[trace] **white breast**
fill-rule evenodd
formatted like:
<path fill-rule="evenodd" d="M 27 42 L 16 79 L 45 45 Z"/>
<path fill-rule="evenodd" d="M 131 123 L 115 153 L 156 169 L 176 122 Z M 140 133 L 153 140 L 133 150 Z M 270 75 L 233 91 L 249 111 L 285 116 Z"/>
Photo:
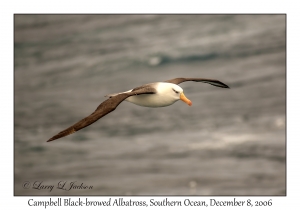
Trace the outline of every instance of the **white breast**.
<path fill-rule="evenodd" d="M 128 101 L 135 104 L 140 106 L 151 107 L 161 107 L 168 106 L 174 103 L 179 99 L 173 92 L 172 87 L 176 84 L 164 83 L 156 83 L 155 87 L 157 91 L 155 94 L 148 94 L 142 95 L 132 96 L 126 99 Z"/>

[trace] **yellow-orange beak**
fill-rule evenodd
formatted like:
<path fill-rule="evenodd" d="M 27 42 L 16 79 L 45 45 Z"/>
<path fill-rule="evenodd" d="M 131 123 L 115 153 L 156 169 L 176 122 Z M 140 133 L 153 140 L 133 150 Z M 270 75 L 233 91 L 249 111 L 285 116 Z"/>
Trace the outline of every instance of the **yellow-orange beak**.
<path fill-rule="evenodd" d="M 192 104 L 192 102 L 187 98 L 186 97 L 183 93 L 183 91 L 180 95 L 180 99 L 184 102 L 188 104 L 190 107 Z"/>

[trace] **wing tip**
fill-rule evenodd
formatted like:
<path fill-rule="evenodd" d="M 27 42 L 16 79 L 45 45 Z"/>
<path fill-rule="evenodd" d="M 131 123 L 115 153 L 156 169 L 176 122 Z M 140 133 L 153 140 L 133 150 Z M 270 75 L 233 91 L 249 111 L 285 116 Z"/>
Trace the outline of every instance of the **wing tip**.
<path fill-rule="evenodd" d="M 48 142 L 61 138 L 76 132 L 75 128 L 71 127 L 73 128 L 70 128 L 59 133 L 48 140 L 46 141 Z"/>
<path fill-rule="evenodd" d="M 222 82 L 217 80 L 216 83 L 219 85 L 217 85 L 210 83 L 212 85 L 223 88 L 227 88 L 230 89 L 230 87 Z"/>
<path fill-rule="evenodd" d="M 48 140 L 46 141 L 49 142 L 50 142 L 57 139 L 57 138 L 58 137 L 54 136 Z"/>
<path fill-rule="evenodd" d="M 199 82 L 209 83 L 211 85 L 222 88 L 226 88 L 230 89 L 230 87 L 222 82 L 221 82 L 217 80 L 215 81 L 201 81 Z"/>
<path fill-rule="evenodd" d="M 228 88 L 229 89 L 231 88 L 227 85 L 223 83 L 224 87 L 223 85 L 223 88 Z"/>
<path fill-rule="evenodd" d="M 49 142 L 50 142 L 60 138 L 64 136 L 60 136 L 56 135 L 54 136 L 48 140 L 46 141 Z"/>

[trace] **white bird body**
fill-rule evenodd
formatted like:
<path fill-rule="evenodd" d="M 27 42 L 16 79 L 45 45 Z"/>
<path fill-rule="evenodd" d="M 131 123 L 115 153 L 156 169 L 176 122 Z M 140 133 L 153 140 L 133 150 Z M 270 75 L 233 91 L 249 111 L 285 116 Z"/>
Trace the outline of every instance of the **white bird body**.
<path fill-rule="evenodd" d="M 163 82 L 159 82 L 157 83 L 146 84 L 149 85 L 156 89 L 156 94 L 147 94 L 141 95 L 131 96 L 124 100 L 140 106 L 156 108 L 154 107 L 163 107 L 171 105 L 177 101 L 180 100 L 181 92 L 183 95 L 183 91 L 181 87 L 175 84 Z M 130 92 L 134 89 L 132 89 L 125 92 L 122 92 L 117 94 L 113 94 L 113 96 L 124 93 Z"/>

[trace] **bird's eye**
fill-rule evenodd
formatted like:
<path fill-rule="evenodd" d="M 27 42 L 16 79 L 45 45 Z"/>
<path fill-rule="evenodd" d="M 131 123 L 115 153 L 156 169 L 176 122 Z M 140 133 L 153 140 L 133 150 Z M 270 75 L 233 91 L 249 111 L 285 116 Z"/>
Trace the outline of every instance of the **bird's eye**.
<path fill-rule="evenodd" d="M 173 90 L 176 94 L 180 93 L 174 89 Z"/>

